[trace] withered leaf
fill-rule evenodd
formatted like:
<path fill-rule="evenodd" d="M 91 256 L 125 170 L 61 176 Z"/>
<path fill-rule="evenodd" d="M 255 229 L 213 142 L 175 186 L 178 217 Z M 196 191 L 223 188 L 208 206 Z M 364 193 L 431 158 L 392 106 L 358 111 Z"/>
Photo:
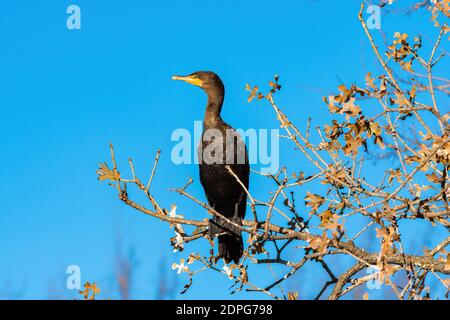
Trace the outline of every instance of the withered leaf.
<path fill-rule="evenodd" d="M 98 179 L 101 181 L 108 180 L 115 181 L 120 179 L 120 174 L 116 169 L 116 171 L 109 169 L 107 163 L 105 162 L 103 163 L 99 163 L 100 167 L 96 172 L 98 175 Z M 117 173 L 117 177 L 116 175 Z"/>
<path fill-rule="evenodd" d="M 326 200 L 322 197 L 318 195 L 314 194 L 313 194 L 308 191 L 306 197 L 304 198 L 305 200 L 305 205 L 311 207 L 312 207 L 313 211 L 316 211 L 321 205 L 325 203 Z"/>

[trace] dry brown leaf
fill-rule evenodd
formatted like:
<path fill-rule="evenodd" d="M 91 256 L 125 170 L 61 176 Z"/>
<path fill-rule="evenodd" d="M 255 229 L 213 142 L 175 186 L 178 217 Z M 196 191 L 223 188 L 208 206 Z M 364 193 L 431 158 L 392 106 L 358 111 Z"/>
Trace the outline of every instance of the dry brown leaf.
<path fill-rule="evenodd" d="M 98 179 L 101 181 L 108 180 L 115 181 L 120 179 L 120 173 L 116 170 L 117 171 L 111 170 L 109 169 L 107 163 L 105 162 L 103 163 L 99 163 L 100 167 L 96 172 L 98 175 Z M 116 175 L 117 173 L 117 177 Z"/>

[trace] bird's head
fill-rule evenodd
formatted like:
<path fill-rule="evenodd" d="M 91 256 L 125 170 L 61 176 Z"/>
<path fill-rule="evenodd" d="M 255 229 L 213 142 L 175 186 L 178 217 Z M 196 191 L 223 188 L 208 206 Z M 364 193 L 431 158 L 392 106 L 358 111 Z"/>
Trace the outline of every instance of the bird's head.
<path fill-rule="evenodd" d="M 176 75 L 172 77 L 172 80 L 181 80 L 199 87 L 203 89 L 207 94 L 224 93 L 224 87 L 223 83 L 217 74 L 213 72 L 209 71 L 199 71 L 186 76 L 178 76 Z"/>

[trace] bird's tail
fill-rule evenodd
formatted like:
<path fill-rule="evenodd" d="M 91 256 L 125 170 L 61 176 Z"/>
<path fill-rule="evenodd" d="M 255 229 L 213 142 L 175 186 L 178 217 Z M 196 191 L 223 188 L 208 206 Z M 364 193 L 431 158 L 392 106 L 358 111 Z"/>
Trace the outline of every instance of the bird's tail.
<path fill-rule="evenodd" d="M 209 221 L 209 235 L 212 240 L 217 236 L 218 238 L 218 247 L 219 257 L 222 257 L 226 263 L 233 261 L 237 264 L 242 256 L 243 252 L 243 240 L 240 229 L 235 226 L 217 217 L 215 217 Z M 238 218 L 233 217 L 228 219 L 240 226 L 242 225 L 242 220 Z"/>

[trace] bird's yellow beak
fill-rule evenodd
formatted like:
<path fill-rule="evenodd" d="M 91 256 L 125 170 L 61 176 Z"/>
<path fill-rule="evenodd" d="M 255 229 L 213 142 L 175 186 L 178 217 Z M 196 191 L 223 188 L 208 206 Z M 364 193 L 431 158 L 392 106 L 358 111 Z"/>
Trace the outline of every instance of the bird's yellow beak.
<path fill-rule="evenodd" d="M 192 84 L 196 86 L 202 87 L 203 82 L 198 78 L 193 76 L 178 76 L 174 75 L 176 76 L 172 76 L 172 80 L 179 80 L 184 81 L 188 83 Z"/>

